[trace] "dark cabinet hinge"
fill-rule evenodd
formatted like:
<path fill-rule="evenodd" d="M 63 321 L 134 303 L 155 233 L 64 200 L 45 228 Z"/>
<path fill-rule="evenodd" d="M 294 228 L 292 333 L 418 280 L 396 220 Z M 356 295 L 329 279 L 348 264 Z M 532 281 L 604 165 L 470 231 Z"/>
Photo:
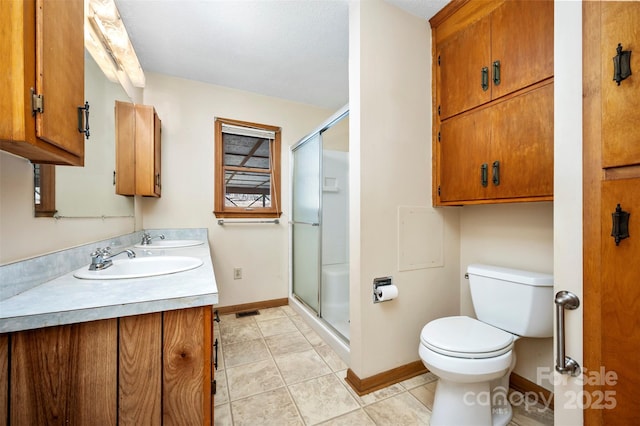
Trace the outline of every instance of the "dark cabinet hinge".
<path fill-rule="evenodd" d="M 36 113 L 43 113 L 44 111 L 44 99 L 43 95 L 40 95 L 36 94 L 33 88 L 31 88 L 31 100 L 32 114 L 34 117 Z"/>
<path fill-rule="evenodd" d="M 438 142 L 442 141 L 441 140 L 441 132 L 439 131 L 437 135 Z"/>
<path fill-rule="evenodd" d="M 438 65 L 442 64 L 441 63 L 441 58 L 439 54 L 437 60 Z"/>
<path fill-rule="evenodd" d="M 217 384 L 216 380 L 213 380 L 211 383 L 211 394 L 214 395 L 216 394 L 217 390 Z"/>
<path fill-rule="evenodd" d="M 441 107 L 442 106 L 438 105 L 438 113 L 439 117 L 441 113 Z"/>
<path fill-rule="evenodd" d="M 440 185 L 438 185 L 437 192 L 438 196 L 442 195 L 441 194 L 441 189 Z"/>

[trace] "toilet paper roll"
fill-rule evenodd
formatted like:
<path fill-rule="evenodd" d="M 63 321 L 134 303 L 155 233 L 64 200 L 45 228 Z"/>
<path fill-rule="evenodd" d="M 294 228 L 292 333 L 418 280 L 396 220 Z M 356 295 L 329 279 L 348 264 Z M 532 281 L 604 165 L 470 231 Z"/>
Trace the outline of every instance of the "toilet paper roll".
<path fill-rule="evenodd" d="M 379 301 L 386 301 L 394 299 L 398 296 L 398 290 L 397 286 L 393 285 L 384 285 L 386 286 L 381 286 L 377 288 L 377 296 Z"/>

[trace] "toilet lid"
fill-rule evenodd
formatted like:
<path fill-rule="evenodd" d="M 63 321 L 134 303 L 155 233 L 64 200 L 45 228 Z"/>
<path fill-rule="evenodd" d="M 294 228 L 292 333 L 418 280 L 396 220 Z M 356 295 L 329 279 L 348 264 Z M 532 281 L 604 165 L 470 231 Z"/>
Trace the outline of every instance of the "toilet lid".
<path fill-rule="evenodd" d="M 466 316 L 455 316 L 442 318 L 432 321 L 425 325 L 421 333 L 421 343 L 433 351 L 444 355 L 465 358 L 490 358 L 506 353 L 512 348 L 515 336 L 505 331 Z"/>

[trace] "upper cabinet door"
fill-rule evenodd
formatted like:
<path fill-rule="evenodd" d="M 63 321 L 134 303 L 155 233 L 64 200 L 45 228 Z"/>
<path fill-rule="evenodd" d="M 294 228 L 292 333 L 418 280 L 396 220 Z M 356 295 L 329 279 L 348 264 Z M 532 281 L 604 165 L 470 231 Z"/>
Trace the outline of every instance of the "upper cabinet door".
<path fill-rule="evenodd" d="M 491 14 L 491 66 L 492 98 L 495 99 L 553 76 L 553 32 L 554 2 L 549 0 L 531 0 L 521 1 L 511 0 L 505 2 Z M 499 74 L 500 82 L 495 83 L 496 69 Z M 500 61 L 498 66 L 495 61 Z"/>
<path fill-rule="evenodd" d="M 37 0 L 36 5 L 36 92 L 44 96 L 44 112 L 36 115 L 36 131 L 38 137 L 79 157 L 84 157 L 84 135 L 78 131 L 78 107 L 84 106 L 84 40 L 83 36 L 84 6 L 82 1 L 53 1 Z"/>
<path fill-rule="evenodd" d="M 438 79 L 442 88 L 438 93 L 439 97 L 440 119 L 444 120 L 458 113 L 468 110 L 491 100 L 491 87 L 489 83 L 490 73 L 489 67 L 490 59 L 490 42 L 491 38 L 489 17 L 485 17 L 461 31 L 452 38 L 438 46 L 437 66 Z M 488 85 L 483 88 L 483 78 Z M 483 77 L 483 68 L 487 74 Z"/>
<path fill-rule="evenodd" d="M 606 1 L 601 4 L 602 16 L 601 44 L 602 54 L 601 64 L 602 74 L 602 130 L 603 168 L 607 168 L 636 165 L 640 165 L 640 139 L 638 129 L 640 121 L 640 2 L 610 2 Z M 630 58 L 630 67 L 633 74 L 618 84 L 613 80 L 614 70 L 613 59 L 616 55 L 616 49 L 619 42 L 623 51 L 632 51 Z"/>

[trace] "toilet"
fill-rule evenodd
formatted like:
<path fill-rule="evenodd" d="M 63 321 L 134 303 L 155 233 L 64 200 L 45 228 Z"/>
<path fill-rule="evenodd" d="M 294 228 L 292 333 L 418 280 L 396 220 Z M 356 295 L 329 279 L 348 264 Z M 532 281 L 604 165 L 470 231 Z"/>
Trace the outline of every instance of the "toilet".
<path fill-rule="evenodd" d="M 468 425 L 489 426 L 506 426 L 512 418 L 512 408 L 508 400 L 509 376 L 515 365 L 516 359 L 513 349 L 515 341 L 522 337 L 553 337 L 553 275 L 487 265 L 473 264 L 466 269 L 477 320 L 466 316 L 457 316 L 441 318 L 431 321 L 423 327 L 420 338 L 419 355 L 425 366 L 438 377 L 430 425 L 435 426 L 464 426 Z"/>

